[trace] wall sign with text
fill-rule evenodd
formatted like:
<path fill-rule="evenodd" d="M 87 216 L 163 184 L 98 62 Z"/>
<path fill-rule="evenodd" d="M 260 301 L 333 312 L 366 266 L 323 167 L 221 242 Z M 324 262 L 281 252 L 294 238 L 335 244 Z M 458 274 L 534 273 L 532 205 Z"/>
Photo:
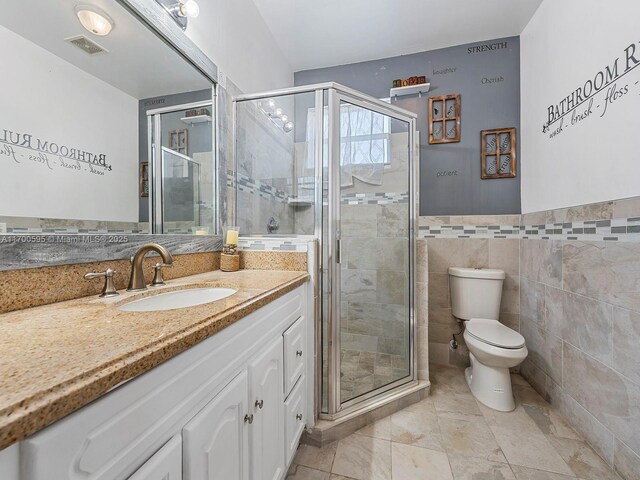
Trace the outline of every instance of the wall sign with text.
<path fill-rule="evenodd" d="M 107 154 L 89 151 L 84 149 L 49 140 L 44 140 L 31 134 L 23 133 L 2 129 L 0 133 L 0 159 L 5 158 L 17 164 L 38 164 L 51 171 L 58 169 L 64 169 L 68 171 L 84 172 L 102 176 L 107 172 L 112 171 L 112 167 L 107 161 Z"/>
<path fill-rule="evenodd" d="M 624 48 L 622 54 L 609 62 L 598 70 L 594 75 L 578 86 L 556 103 L 547 106 L 547 119 L 542 128 L 542 134 L 548 134 L 551 139 L 563 133 L 570 127 L 579 126 L 593 118 L 601 118 L 607 115 L 614 104 L 626 102 L 633 96 L 640 94 L 640 76 L 635 69 L 640 65 L 640 42 L 637 44 L 633 43 Z"/>

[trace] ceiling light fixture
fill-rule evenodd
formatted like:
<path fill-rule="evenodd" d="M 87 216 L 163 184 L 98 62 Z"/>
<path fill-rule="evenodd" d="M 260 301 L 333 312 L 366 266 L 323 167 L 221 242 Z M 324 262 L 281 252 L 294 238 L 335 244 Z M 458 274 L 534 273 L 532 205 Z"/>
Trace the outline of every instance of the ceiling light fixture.
<path fill-rule="evenodd" d="M 188 18 L 195 18 L 199 16 L 200 8 L 196 0 L 156 0 L 179 26 L 184 30 L 186 30 L 188 23 Z"/>
<path fill-rule="evenodd" d="M 97 7 L 90 5 L 79 5 L 75 7 L 75 12 L 80 22 L 85 29 L 94 34 L 100 36 L 105 36 L 109 34 L 114 27 L 114 23 L 107 13 Z"/>

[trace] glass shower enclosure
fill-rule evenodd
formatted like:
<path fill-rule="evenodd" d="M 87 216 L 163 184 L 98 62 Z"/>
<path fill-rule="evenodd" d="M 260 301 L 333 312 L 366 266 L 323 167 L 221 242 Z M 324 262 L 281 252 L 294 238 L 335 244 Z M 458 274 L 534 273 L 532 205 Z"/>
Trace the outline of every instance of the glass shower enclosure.
<path fill-rule="evenodd" d="M 151 169 L 149 188 L 150 192 L 149 213 L 151 233 L 180 234 L 212 234 L 215 230 L 215 197 L 216 175 L 214 157 L 213 101 L 209 100 L 151 110 L 147 112 L 149 162 Z"/>
<path fill-rule="evenodd" d="M 320 418 L 334 419 L 367 406 L 374 406 L 416 383 L 414 303 L 415 272 L 413 268 L 417 219 L 417 144 L 416 115 L 385 101 L 374 98 L 333 82 L 236 97 L 234 101 L 235 163 L 235 221 L 246 235 L 267 237 L 273 235 L 317 240 L 317 265 L 308 266 L 316 273 L 316 357 L 319 361 L 316 382 L 316 405 Z"/>

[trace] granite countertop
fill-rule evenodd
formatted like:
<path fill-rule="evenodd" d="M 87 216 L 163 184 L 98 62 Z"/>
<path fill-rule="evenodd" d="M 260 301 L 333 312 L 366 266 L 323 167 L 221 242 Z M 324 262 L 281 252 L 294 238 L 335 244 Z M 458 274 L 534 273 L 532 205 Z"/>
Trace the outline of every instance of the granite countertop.
<path fill-rule="evenodd" d="M 141 293 L 120 292 L 120 296 L 106 299 L 89 297 L 7 313 L 0 315 L 0 450 L 36 432 L 98 398 L 119 384 L 145 372 L 225 328 L 252 312 L 305 283 L 309 277 L 306 272 L 242 270 L 234 273 L 215 271 L 172 280 L 166 286 L 153 288 Z M 213 303 L 174 310 L 154 312 L 123 312 L 116 307 L 133 299 L 188 287 L 227 287 L 239 290 L 233 295 Z M 35 288 L 32 284 L 24 288 Z"/>

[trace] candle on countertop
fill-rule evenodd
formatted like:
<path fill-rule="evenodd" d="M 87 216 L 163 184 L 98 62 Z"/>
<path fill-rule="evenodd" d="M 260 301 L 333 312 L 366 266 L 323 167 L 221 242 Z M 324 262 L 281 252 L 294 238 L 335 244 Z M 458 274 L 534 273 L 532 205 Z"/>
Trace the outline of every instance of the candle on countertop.
<path fill-rule="evenodd" d="M 236 230 L 228 230 L 227 233 L 226 240 L 225 244 L 230 244 L 237 245 L 238 243 L 239 232 Z"/>

